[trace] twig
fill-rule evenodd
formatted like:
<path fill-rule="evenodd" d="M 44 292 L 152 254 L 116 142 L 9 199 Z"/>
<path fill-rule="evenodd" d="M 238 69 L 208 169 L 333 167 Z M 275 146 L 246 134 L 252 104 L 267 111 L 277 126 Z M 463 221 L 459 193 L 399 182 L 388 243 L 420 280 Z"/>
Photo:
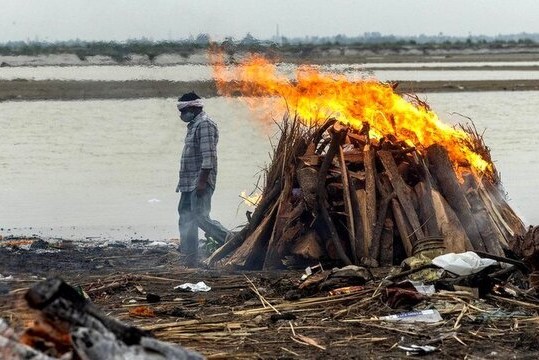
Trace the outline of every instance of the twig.
<path fill-rule="evenodd" d="M 256 287 L 252 281 L 244 274 L 244 276 L 251 285 L 252 287 L 252 289 L 259 298 L 261 301 L 263 306 L 266 307 L 264 304 L 265 303 L 266 304 L 278 314 L 281 314 L 281 312 L 274 307 L 270 302 L 266 300 L 262 294 L 256 289 Z"/>

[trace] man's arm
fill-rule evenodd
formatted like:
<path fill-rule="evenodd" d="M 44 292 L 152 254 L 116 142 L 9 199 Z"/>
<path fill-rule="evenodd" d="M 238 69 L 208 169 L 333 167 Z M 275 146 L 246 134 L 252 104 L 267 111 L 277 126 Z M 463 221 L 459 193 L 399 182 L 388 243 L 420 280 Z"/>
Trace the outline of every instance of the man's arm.
<path fill-rule="evenodd" d="M 203 194 L 206 189 L 210 172 L 213 169 L 217 166 L 216 139 L 216 127 L 210 123 L 205 121 L 199 125 L 198 129 L 199 141 L 202 159 L 201 171 L 199 175 L 197 187 L 196 191 L 199 195 Z"/>

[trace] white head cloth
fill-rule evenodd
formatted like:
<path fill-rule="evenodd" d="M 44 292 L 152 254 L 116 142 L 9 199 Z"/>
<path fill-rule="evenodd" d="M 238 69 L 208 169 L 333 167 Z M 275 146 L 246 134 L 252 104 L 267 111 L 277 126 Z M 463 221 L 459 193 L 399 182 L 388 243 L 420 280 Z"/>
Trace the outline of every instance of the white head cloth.
<path fill-rule="evenodd" d="M 202 99 L 195 99 L 197 100 L 185 101 L 180 101 L 177 103 L 177 107 L 179 111 L 180 110 L 187 107 L 203 107 L 203 103 Z"/>

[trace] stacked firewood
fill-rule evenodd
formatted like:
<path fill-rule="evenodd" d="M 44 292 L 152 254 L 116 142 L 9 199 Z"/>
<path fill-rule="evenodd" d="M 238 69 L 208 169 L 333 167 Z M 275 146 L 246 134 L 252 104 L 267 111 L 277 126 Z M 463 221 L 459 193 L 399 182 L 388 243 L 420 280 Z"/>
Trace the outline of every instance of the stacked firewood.
<path fill-rule="evenodd" d="M 369 138 L 369 124 L 364 122 L 362 129 L 348 128 L 332 118 L 324 124 L 308 127 L 296 119 L 286 120 L 281 125 L 281 136 L 266 174 L 266 185 L 260 201 L 246 226 L 208 259 L 208 263 L 251 269 L 268 269 L 301 262 L 331 261 L 345 265 L 392 265 L 425 249 L 439 248 L 446 252 L 480 251 L 502 256 L 510 241 L 525 232 L 524 225 L 508 204 L 495 170 L 480 175 L 468 164 L 454 164 L 445 148 L 438 144 L 419 150 L 390 135 L 377 139 Z M 468 129 L 474 150 L 489 153 L 478 134 Z"/>

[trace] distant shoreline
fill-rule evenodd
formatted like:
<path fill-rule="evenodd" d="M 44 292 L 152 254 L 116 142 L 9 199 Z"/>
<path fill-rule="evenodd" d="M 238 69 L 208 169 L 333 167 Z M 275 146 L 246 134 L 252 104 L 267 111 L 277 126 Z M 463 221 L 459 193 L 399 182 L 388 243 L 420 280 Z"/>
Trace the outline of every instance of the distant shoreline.
<path fill-rule="evenodd" d="M 323 50 L 316 48 L 320 53 L 303 56 L 299 54 L 285 53 L 280 54 L 280 61 L 295 64 L 360 64 L 366 68 L 371 64 L 393 64 L 389 67 L 377 66 L 377 70 L 445 71 L 450 70 L 486 70 L 495 71 L 520 70 L 539 71 L 539 64 L 524 65 L 519 62 L 539 62 L 539 48 L 534 47 L 526 50 L 515 48 L 484 51 L 486 49 L 437 50 L 424 54 L 417 53 L 418 49 L 413 49 L 408 52 L 396 52 L 385 49 L 376 52 L 364 50 L 354 52 L 350 49 L 346 50 L 343 55 L 334 47 Z M 155 98 L 174 97 L 181 93 L 193 90 L 205 97 L 219 96 L 213 80 L 182 82 L 159 80 L 101 81 L 91 80 L 82 81 L 68 80 L 17 80 L 0 80 L 0 101 L 115 99 Z M 186 56 L 175 54 L 163 54 L 151 59 L 144 55 L 130 55 L 127 61 L 118 62 L 107 56 L 88 57 L 82 60 L 74 54 L 58 54 L 31 56 L 0 56 L 0 64 L 6 67 L 32 66 L 168 66 L 187 64 L 208 66 L 209 62 L 208 50 L 197 50 Z M 417 93 L 440 92 L 509 91 L 539 91 L 539 80 L 444 80 L 440 81 L 401 81 L 396 91 Z M 250 53 L 244 52 L 237 52 L 226 60 L 233 63 L 240 61 Z M 444 63 L 445 67 L 441 68 L 424 63 Z M 510 65 L 496 65 L 497 62 L 510 62 Z M 487 66 L 477 66 L 478 63 L 494 63 Z"/>
<path fill-rule="evenodd" d="M 72 81 L 50 80 L 39 81 L 27 80 L 0 80 L 0 101 L 65 100 L 116 99 L 163 98 L 176 97 L 183 92 L 195 91 L 203 97 L 213 97 L 219 96 L 214 81 L 204 81 L 182 82 L 141 80 L 125 81 Z M 539 91 L 539 80 L 482 80 L 480 81 L 400 81 L 396 92 L 407 93 L 455 92 L 496 91 Z"/>
<path fill-rule="evenodd" d="M 279 49 L 261 48 L 259 52 L 240 49 L 227 52 L 225 56 L 227 62 L 232 63 L 240 62 L 245 58 L 253 54 L 258 54 L 274 62 L 296 64 L 365 64 L 396 63 L 421 63 L 430 62 L 441 63 L 514 62 L 539 61 L 539 46 L 490 48 L 478 46 L 473 46 L 456 49 L 437 47 L 408 46 L 400 48 L 384 47 L 357 48 L 350 46 L 327 45 L 329 46 L 303 46 L 293 47 L 287 50 Z M 77 66 L 122 65 L 168 66 L 189 64 L 194 65 L 210 65 L 210 53 L 208 49 L 191 49 L 182 53 L 162 53 L 158 55 L 139 53 L 125 54 L 121 58 L 108 55 L 92 55 L 82 56 L 76 53 L 57 53 L 30 55 L 16 55 L 0 54 L 0 66 L 5 67 L 30 66 Z"/>

